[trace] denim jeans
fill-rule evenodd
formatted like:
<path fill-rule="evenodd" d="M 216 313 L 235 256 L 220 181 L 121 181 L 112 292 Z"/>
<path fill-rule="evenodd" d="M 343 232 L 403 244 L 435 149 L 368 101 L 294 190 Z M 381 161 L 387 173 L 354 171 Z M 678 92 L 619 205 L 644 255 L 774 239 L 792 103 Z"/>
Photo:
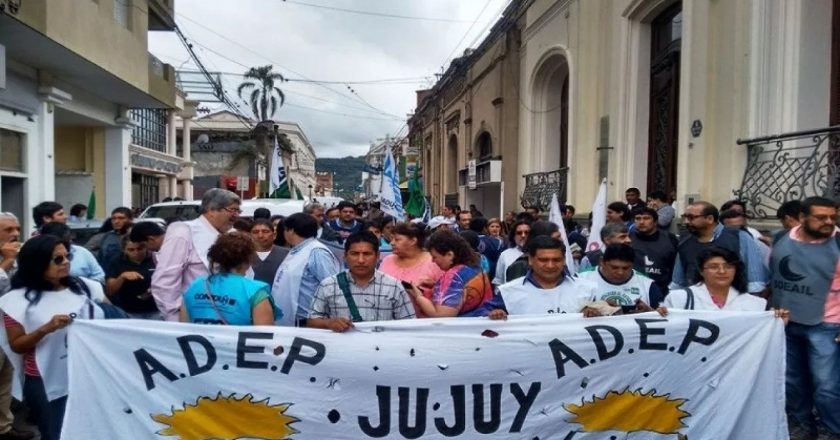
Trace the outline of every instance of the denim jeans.
<path fill-rule="evenodd" d="M 44 385 L 42 378 L 38 377 L 26 376 L 23 389 L 24 398 L 32 413 L 37 422 L 41 440 L 58 440 L 60 436 L 67 398 L 67 396 L 62 397 L 52 401 L 48 401 Z"/>
<path fill-rule="evenodd" d="M 813 410 L 816 409 L 822 422 L 832 433 L 840 434 L 840 345 L 835 340 L 840 330 L 840 324 L 823 323 L 811 326 L 791 322 L 786 326 L 787 356 L 786 389 L 787 410 L 797 421 L 806 426 L 816 428 Z"/>

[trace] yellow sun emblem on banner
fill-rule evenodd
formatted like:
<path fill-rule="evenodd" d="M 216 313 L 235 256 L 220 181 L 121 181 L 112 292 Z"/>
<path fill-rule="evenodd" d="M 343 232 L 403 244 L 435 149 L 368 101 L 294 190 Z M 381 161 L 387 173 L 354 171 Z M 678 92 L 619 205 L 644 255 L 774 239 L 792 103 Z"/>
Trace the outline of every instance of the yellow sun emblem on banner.
<path fill-rule="evenodd" d="M 171 414 L 151 414 L 152 420 L 168 426 L 157 433 L 166 436 L 177 436 L 179 440 L 232 440 L 241 439 L 282 440 L 299 431 L 290 426 L 300 420 L 284 413 L 292 405 L 287 403 L 270 405 L 268 398 L 255 402 L 251 393 L 237 399 L 234 394 L 223 396 L 219 393 L 215 398 L 203 396 L 197 399 L 196 404 L 185 404 L 183 409 L 173 409 Z"/>
<path fill-rule="evenodd" d="M 575 404 L 567 404 L 563 407 L 575 416 L 571 422 L 582 425 L 582 431 L 586 432 L 607 431 L 631 432 L 646 431 L 662 434 L 676 434 L 683 438 L 677 430 L 686 427 L 682 419 L 691 415 L 679 407 L 687 401 L 683 399 L 669 399 L 669 395 L 656 395 L 653 390 L 647 393 L 626 390 L 621 392 L 611 391 L 602 398 L 594 396 L 592 402 L 583 402 L 579 405 Z"/>

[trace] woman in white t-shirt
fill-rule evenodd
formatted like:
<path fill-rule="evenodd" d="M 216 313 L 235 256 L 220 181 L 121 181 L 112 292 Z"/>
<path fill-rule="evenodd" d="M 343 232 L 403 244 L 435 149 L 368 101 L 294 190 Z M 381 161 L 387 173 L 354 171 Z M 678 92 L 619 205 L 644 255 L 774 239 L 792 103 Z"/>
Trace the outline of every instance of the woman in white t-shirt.
<path fill-rule="evenodd" d="M 664 317 L 669 309 L 704 310 L 747 311 L 763 311 L 767 309 L 767 303 L 765 299 L 747 293 L 747 284 L 744 272 L 744 266 L 737 253 L 718 247 L 710 247 L 700 252 L 697 261 L 698 269 L 695 284 L 684 289 L 677 289 L 671 290 L 658 310 Z M 788 311 L 781 309 L 775 311 L 777 316 L 787 321 Z"/>
<path fill-rule="evenodd" d="M 3 348 L 15 369 L 14 381 L 22 381 L 22 394 L 34 415 L 41 434 L 41 439 L 48 440 L 59 438 L 68 391 L 66 328 L 74 319 L 104 318 L 103 310 L 94 302 L 107 302 L 101 285 L 93 281 L 69 276 L 71 256 L 65 246 L 58 238 L 51 235 L 41 235 L 27 241 L 22 247 L 18 256 L 18 269 L 12 280 L 12 290 L 0 297 L 0 308 L 4 313 L 4 325 L 7 336 L 3 342 Z M 19 395 L 21 387 L 13 387 Z"/>

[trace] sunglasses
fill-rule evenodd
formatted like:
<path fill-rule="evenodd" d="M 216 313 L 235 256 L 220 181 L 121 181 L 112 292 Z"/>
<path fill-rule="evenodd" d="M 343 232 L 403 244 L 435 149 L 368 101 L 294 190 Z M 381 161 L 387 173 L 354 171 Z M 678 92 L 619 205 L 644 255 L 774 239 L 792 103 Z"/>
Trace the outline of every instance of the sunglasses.
<path fill-rule="evenodd" d="M 71 262 L 72 260 L 72 254 L 69 254 L 65 255 L 58 255 L 52 258 L 51 262 L 56 265 L 60 265 L 66 262 Z"/>

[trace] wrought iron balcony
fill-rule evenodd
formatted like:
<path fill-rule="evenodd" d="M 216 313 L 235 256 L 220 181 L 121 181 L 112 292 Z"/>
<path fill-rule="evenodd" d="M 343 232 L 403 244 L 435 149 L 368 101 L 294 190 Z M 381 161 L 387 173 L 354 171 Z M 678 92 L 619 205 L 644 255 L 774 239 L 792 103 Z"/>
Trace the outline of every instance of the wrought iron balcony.
<path fill-rule="evenodd" d="M 774 218 L 779 206 L 786 201 L 803 199 L 812 196 L 824 196 L 836 199 L 840 193 L 840 125 L 823 129 L 804 131 L 737 141 L 737 145 L 746 145 L 748 150 L 748 161 L 740 189 L 733 191 L 738 198 L 747 202 L 748 215 L 757 218 Z"/>
<path fill-rule="evenodd" d="M 523 208 L 536 207 L 544 212 L 548 210 L 550 206 L 552 195 L 557 194 L 558 200 L 561 204 L 566 202 L 568 167 L 564 167 L 557 170 L 546 172 L 528 174 L 524 175 L 526 185 L 521 198 L 521 204 Z"/>

